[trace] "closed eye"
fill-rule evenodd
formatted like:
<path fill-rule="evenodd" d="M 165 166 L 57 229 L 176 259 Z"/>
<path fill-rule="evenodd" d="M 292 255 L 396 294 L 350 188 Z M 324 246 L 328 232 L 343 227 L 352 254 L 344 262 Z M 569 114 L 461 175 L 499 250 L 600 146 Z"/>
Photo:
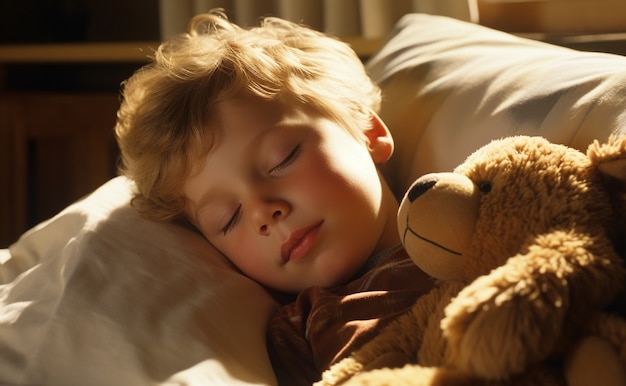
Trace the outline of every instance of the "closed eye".
<path fill-rule="evenodd" d="M 236 210 L 235 212 L 229 220 L 227 224 L 222 228 L 222 233 L 225 235 L 236 226 L 241 216 L 242 211 L 241 204 Z"/>
<path fill-rule="evenodd" d="M 293 163 L 298 156 L 301 148 L 298 144 L 285 158 L 284 160 L 274 167 L 268 172 L 271 174 L 275 174 L 288 166 Z"/>

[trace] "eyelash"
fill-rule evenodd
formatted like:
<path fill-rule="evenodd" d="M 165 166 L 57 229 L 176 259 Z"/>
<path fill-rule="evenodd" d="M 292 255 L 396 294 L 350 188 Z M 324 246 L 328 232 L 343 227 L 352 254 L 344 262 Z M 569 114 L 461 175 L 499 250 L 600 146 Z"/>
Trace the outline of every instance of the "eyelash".
<path fill-rule="evenodd" d="M 300 152 L 300 145 L 297 145 L 285 158 L 284 160 L 270 170 L 270 174 L 273 174 L 283 169 L 291 164 L 296 159 Z"/>
<path fill-rule="evenodd" d="M 296 159 L 300 152 L 300 145 L 298 145 L 286 156 L 284 160 L 270 170 L 270 174 L 273 174 L 283 169 L 291 164 Z M 221 230 L 225 236 L 230 230 L 232 230 L 239 220 L 241 218 L 242 210 L 241 206 L 239 206 L 233 215 L 225 226 Z"/>
<path fill-rule="evenodd" d="M 222 233 L 225 235 L 236 225 L 241 216 L 241 213 L 242 209 L 240 205 L 228 222 L 222 229 Z"/>

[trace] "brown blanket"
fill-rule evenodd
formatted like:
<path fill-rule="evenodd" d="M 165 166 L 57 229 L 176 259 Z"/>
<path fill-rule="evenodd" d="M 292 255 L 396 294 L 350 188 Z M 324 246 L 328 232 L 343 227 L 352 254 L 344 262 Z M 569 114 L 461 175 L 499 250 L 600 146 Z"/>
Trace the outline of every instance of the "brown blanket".
<path fill-rule="evenodd" d="M 274 316 L 270 323 L 268 334 L 268 348 L 280 386 L 310 385 L 321 378 L 321 373 L 330 366 L 348 355 L 378 333 L 382 327 L 402 313 L 408 310 L 418 297 L 428 292 L 433 286 L 433 280 L 418 268 L 408 257 L 404 249 L 400 249 L 384 259 L 381 263 L 358 278 L 345 285 L 327 289 L 319 287 L 312 287 L 300 293 L 295 301 L 281 308 Z"/>

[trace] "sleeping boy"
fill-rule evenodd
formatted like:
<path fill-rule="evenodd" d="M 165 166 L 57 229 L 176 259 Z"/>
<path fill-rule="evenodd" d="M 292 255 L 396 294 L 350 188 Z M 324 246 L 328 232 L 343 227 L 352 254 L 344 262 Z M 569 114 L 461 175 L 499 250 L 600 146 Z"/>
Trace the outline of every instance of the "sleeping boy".
<path fill-rule="evenodd" d="M 379 88 L 369 79 L 359 58 L 348 45 L 311 29 L 276 18 L 266 18 L 258 28 L 244 29 L 228 21 L 224 14 L 218 11 L 196 16 L 191 22 L 189 31 L 161 44 L 152 63 L 139 70 L 125 84 L 115 133 L 122 153 L 122 172 L 137 183 L 132 205 L 147 218 L 160 221 L 184 217 L 244 273 L 273 291 L 292 295 L 269 323 L 268 348 L 280 385 L 308 385 L 320 379 L 323 371 L 368 340 L 392 319 L 409 308 L 417 297 L 431 290 L 432 281 L 413 264 L 401 247 L 396 225 L 397 201 L 377 166 L 386 162 L 393 153 L 394 144 L 390 132 L 377 114 L 381 98 Z"/>

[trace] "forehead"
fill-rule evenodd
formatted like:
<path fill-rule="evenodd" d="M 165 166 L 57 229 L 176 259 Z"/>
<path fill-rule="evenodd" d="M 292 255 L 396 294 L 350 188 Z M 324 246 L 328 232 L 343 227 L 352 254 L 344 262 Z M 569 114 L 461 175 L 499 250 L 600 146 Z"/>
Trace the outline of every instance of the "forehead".
<path fill-rule="evenodd" d="M 284 115 L 286 110 L 283 105 L 279 100 L 265 100 L 257 97 L 247 96 L 239 96 L 223 101 L 214 106 L 212 117 L 209 121 L 219 127 L 224 126 L 231 126 L 238 123 L 250 125 L 252 122 L 263 123 L 274 122 L 280 120 L 282 115 Z"/>
<path fill-rule="evenodd" d="M 264 101 L 257 98 L 234 98 L 217 104 L 213 107 L 205 126 L 204 133 L 198 140 L 205 149 L 196 156 L 191 155 L 191 177 L 198 173 L 208 160 L 228 159 L 243 151 L 247 147 L 253 146 L 267 132 L 278 125 L 284 117 L 284 110 L 280 104 L 272 101 Z"/>
<path fill-rule="evenodd" d="M 218 148 L 226 141 L 233 140 L 236 144 L 245 142 L 246 137 L 258 135 L 266 131 L 281 125 L 287 125 L 297 121 L 301 122 L 311 116 L 312 112 L 305 112 L 301 106 L 288 106 L 279 100 L 265 100 L 257 97 L 245 96 L 240 96 L 219 103 L 214 106 L 210 115 L 206 129 L 216 138 L 211 150 Z"/>
<path fill-rule="evenodd" d="M 294 124 L 304 122 L 310 118 L 299 109 L 285 109 L 281 103 L 274 101 L 266 101 L 259 98 L 245 97 L 240 97 L 221 102 L 213 107 L 205 128 L 205 134 L 199 140 L 204 142 L 204 150 L 196 155 L 190 154 L 190 172 L 185 185 L 198 178 L 203 178 L 217 172 L 223 167 L 235 164 L 243 160 L 245 156 L 252 155 L 265 138 L 282 128 Z M 204 173 L 204 177 L 198 175 Z M 183 191 L 188 190 L 184 186 Z"/>

